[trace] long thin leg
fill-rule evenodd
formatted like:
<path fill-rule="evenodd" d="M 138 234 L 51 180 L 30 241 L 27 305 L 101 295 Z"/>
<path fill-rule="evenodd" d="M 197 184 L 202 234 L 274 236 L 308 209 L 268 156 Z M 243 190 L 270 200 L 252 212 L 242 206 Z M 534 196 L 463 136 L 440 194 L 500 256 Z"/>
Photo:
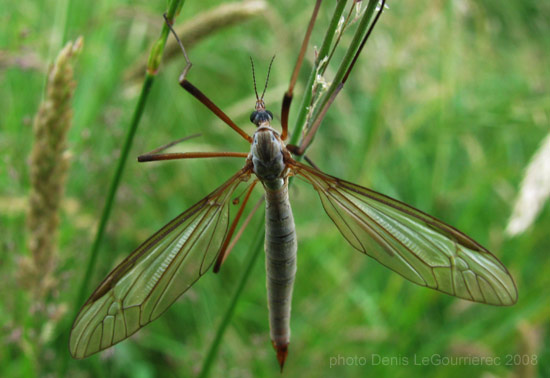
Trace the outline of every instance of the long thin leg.
<path fill-rule="evenodd" d="M 317 0 L 308 26 L 294 70 L 291 79 L 288 90 L 285 92 L 282 103 L 281 118 L 281 122 L 282 130 L 281 139 L 286 140 L 288 133 L 288 118 L 291 104 L 293 97 L 293 91 L 305 54 L 313 28 L 322 0 Z"/>
<path fill-rule="evenodd" d="M 222 253 L 218 259 L 219 260 L 219 266 L 217 261 L 214 267 L 214 273 L 218 273 L 221 266 L 238 241 L 241 237 L 252 218 L 257 211 L 264 200 L 264 196 L 262 196 L 257 202 L 254 207 L 248 215 L 244 222 L 240 228 L 236 235 Z"/>
<path fill-rule="evenodd" d="M 241 205 L 232 223 L 223 243 L 219 254 L 214 266 L 213 271 L 214 273 L 218 273 L 230 250 L 227 248 L 232 237 L 246 205 L 249 199 L 253 189 L 258 182 L 256 179 L 249 188 Z"/>
<path fill-rule="evenodd" d="M 249 155 L 245 153 L 233 152 L 198 152 L 176 153 L 160 153 L 163 151 L 179 143 L 201 136 L 201 134 L 199 133 L 176 140 L 139 156 L 138 157 L 138 162 L 146 162 L 164 160 L 172 160 L 192 158 L 202 158 L 225 157 L 234 157 L 243 158 Z"/>
<path fill-rule="evenodd" d="M 308 163 L 314 168 L 318 170 L 320 170 L 318 166 L 306 155 L 304 155 L 304 158 L 306 161 Z"/>
<path fill-rule="evenodd" d="M 146 154 L 138 156 L 138 162 L 146 162 L 166 160 L 174 160 L 196 158 L 209 158 L 224 157 L 247 158 L 249 153 L 231 152 L 186 152 L 184 153 L 170 153 L 150 154 Z"/>
<path fill-rule="evenodd" d="M 362 41 L 348 68 L 341 81 L 331 96 L 321 110 L 317 118 L 306 135 L 304 137 L 299 147 L 295 148 L 292 148 L 294 154 L 302 155 L 308 147 L 328 110 L 330 106 L 334 101 L 338 93 L 340 92 L 348 78 L 364 46 L 371 34 L 385 7 L 386 0 L 381 0 L 378 11 L 374 19 Z"/>
<path fill-rule="evenodd" d="M 172 27 L 171 21 L 167 18 L 165 13 L 164 17 L 165 21 L 180 47 L 186 60 L 186 64 L 179 78 L 180 86 L 192 95 L 215 114 L 219 118 L 239 134 L 250 143 L 252 142 L 252 138 L 244 131 L 239 127 L 218 107 L 205 95 L 197 88 L 188 81 L 186 77 L 192 65 L 192 64 L 181 41 Z"/>
<path fill-rule="evenodd" d="M 153 155 L 163 151 L 175 145 L 188 140 L 199 137 L 203 134 L 198 133 L 185 137 L 184 137 L 157 148 L 142 155 Z"/>

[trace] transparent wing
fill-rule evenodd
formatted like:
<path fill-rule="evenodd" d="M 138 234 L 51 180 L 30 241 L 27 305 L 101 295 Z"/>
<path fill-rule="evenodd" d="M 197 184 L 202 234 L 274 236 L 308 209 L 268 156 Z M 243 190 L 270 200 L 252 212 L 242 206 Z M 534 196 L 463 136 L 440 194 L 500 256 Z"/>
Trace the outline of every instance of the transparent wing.
<path fill-rule="evenodd" d="M 368 189 L 325 174 L 317 170 L 296 162 L 292 163 L 294 174 L 302 177 L 314 186 L 319 195 L 325 210 L 343 235 L 354 248 L 368 255 L 409 280 L 419 285 L 429 287 L 453 296 L 473 301 L 495 305 L 511 305 L 517 301 L 517 289 L 511 276 L 503 264 L 492 254 L 472 239 L 454 228 L 408 205 Z"/>
<path fill-rule="evenodd" d="M 72 327 L 69 343 L 70 354 L 75 358 L 84 358 L 109 347 L 125 339 L 150 322 L 158 317 L 208 270 L 217 256 L 228 229 L 230 198 L 236 188 L 250 177 L 249 169 L 244 168 L 212 193 L 173 220 L 148 239 L 110 273 L 82 307 Z"/>

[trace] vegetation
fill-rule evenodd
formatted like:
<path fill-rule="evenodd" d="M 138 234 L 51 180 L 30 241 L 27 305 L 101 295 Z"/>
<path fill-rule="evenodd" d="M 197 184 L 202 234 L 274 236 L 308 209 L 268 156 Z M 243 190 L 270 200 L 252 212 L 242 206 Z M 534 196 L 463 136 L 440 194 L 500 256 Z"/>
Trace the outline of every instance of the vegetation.
<path fill-rule="evenodd" d="M 519 288 L 519 302 L 510 308 L 473 304 L 412 284 L 349 247 L 325 213 L 314 191 L 298 179 L 290 190 L 299 241 L 298 272 L 293 303 L 292 340 L 284 376 L 502 376 L 541 377 L 550 375 L 550 300 L 546 292 L 550 282 L 549 236 L 550 216 L 548 204 L 525 232 L 512 238 L 505 231 L 526 167 L 550 129 L 550 6 L 535 0 L 516 2 L 466 1 L 390 2 L 349 79 L 328 113 L 307 155 L 324 171 L 400 199 L 464 231 L 498 256 L 510 270 Z M 246 266 L 262 219 L 258 214 L 217 275 L 207 274 L 159 319 L 116 347 L 85 360 L 70 359 L 67 340 L 102 210 L 142 86 L 149 50 L 159 37 L 168 2 L 79 2 L 67 0 L 53 4 L 26 0 L 6 3 L 0 37 L 0 109 L 0 147 L 4 152 L 0 166 L 1 325 L 0 370 L 1 376 L 198 376 Z M 173 148 L 182 151 L 247 151 L 247 143 L 177 85 L 184 59 L 177 53 L 161 63 L 148 96 L 92 272 L 88 295 L 113 267 L 156 230 L 218 186 L 243 165 L 239 159 L 209 159 L 138 164 L 135 157 L 178 138 L 203 133 Z M 188 78 L 250 134 L 254 130 L 248 119 L 255 101 L 249 57 L 254 58 L 258 80 L 262 82 L 272 55 L 276 54 L 265 99 L 276 120 L 313 6 L 312 2 L 248 0 L 235 4 L 252 12 L 235 12 L 201 30 L 197 18 L 227 2 L 211 0 L 186 3 L 175 21 L 176 27 L 187 24 L 189 54 L 193 65 Z M 21 275 L 22 264 L 31 257 L 32 234 L 27 231 L 33 142 L 33 119 L 45 97 L 46 73 L 63 46 L 82 35 L 84 44 L 74 64 L 73 118 L 61 164 L 69 163 L 58 228 L 55 268 L 49 275 L 47 295 L 37 296 L 38 289 Z M 259 256 L 244 287 L 209 370 L 212 376 L 278 376 L 278 365 L 269 340 L 264 264 Z M 322 6 L 300 77 L 290 118 L 293 125 L 314 55 L 313 45 L 319 46 L 334 10 L 334 2 L 325 1 Z M 353 33 L 345 33 L 337 56 L 342 57 Z M 325 78 L 330 81 L 338 67 L 329 66 Z"/>

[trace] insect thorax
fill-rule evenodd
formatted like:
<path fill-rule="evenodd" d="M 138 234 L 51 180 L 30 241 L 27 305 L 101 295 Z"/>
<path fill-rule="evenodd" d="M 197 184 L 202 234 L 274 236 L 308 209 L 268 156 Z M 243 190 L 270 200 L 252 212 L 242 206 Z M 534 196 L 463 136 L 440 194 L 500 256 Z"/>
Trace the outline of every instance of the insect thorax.
<path fill-rule="evenodd" d="M 283 150 L 284 146 L 275 130 L 268 126 L 262 126 L 255 132 L 251 149 L 252 160 L 254 168 L 254 172 L 259 179 L 267 186 L 272 189 L 278 189 L 283 185 L 284 181 L 282 174 L 285 169 Z"/>

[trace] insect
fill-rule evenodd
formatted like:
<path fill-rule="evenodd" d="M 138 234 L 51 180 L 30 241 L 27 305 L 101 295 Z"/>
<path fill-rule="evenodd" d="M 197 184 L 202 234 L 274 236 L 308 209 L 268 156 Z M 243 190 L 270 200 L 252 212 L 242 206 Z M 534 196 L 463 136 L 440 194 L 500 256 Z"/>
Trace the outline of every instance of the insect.
<path fill-rule="evenodd" d="M 140 162 L 192 158 L 229 157 L 245 159 L 244 166 L 223 184 L 150 237 L 111 272 L 93 293 L 81 309 L 72 327 L 69 346 L 73 358 L 84 358 L 122 341 L 159 316 L 213 266 L 218 271 L 228 251 L 228 244 L 252 190 L 259 181 L 263 185 L 266 207 L 265 226 L 265 243 L 270 336 L 282 370 L 288 353 L 292 292 L 296 269 L 297 238 L 288 192 L 289 178 L 295 176 L 311 184 L 318 194 L 325 211 L 346 239 L 353 247 L 413 282 L 459 298 L 494 305 L 513 305 L 517 299 L 517 290 L 513 279 L 503 264 L 485 248 L 458 230 L 406 204 L 350 182 L 325 174 L 316 168 L 297 161 L 295 157 L 303 154 L 320 122 L 316 120 L 299 146 L 287 145 L 289 109 L 296 74 L 283 100 L 280 133 L 272 127 L 273 114 L 267 110 L 263 99 L 269 76 L 269 70 L 263 93 L 259 97 L 254 79 L 256 103 L 250 119 L 257 129 L 250 137 L 207 97 L 186 79 L 191 63 L 175 32 L 187 63 L 179 80 L 181 86 L 206 106 L 251 144 L 250 152 L 188 153 L 161 153 L 164 147 L 139 157 Z M 341 89 L 385 5 L 384 0 L 338 88 Z M 247 193 L 238 213 L 230 225 L 230 206 L 233 202 L 233 193 Z M 306 46 L 320 4 L 318 0 L 302 46 Z M 294 73 L 299 71 L 305 48 L 301 49 Z M 334 97 L 320 111 L 321 119 Z"/>

